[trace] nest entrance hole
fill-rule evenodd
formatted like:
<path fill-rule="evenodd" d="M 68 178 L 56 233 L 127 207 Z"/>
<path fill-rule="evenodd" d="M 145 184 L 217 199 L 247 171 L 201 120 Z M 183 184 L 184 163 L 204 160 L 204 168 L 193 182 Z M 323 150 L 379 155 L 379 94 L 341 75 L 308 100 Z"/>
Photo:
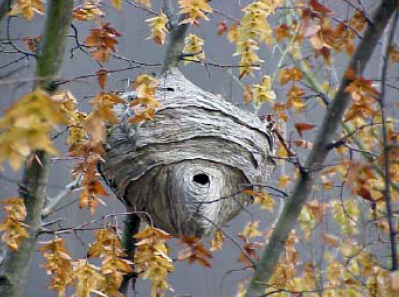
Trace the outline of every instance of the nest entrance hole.
<path fill-rule="evenodd" d="M 210 180 L 207 174 L 203 173 L 198 173 L 200 174 L 196 174 L 193 176 L 193 180 L 194 182 L 204 186 L 210 183 Z"/>

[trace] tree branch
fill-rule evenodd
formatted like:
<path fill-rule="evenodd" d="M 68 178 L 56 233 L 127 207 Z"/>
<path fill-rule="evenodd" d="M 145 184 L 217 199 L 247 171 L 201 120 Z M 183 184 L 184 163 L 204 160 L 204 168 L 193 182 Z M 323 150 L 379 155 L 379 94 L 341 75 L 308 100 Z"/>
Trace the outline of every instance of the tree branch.
<path fill-rule="evenodd" d="M 178 24 L 185 18 L 185 14 L 178 17 L 176 12 L 173 12 L 171 6 L 167 3 L 170 1 L 164 0 L 164 8 L 167 15 L 169 19 L 170 29 L 169 39 L 165 54 L 162 68 L 161 73 L 165 73 L 169 68 L 173 67 L 177 67 L 181 59 L 181 55 L 185 44 L 185 38 L 189 25 L 190 24 Z"/>
<path fill-rule="evenodd" d="M 141 221 L 139 215 L 132 213 L 134 214 L 128 214 L 124 222 L 124 226 L 122 238 L 122 247 L 126 253 L 128 260 L 134 261 L 134 255 L 136 246 L 135 245 L 136 241 L 133 236 L 138 233 L 140 226 Z M 128 291 L 129 283 L 132 283 L 133 290 L 135 285 L 135 281 L 137 277 L 137 272 L 132 272 L 132 273 L 125 275 L 121 284 L 119 291 L 126 296 Z"/>
<path fill-rule="evenodd" d="M 13 0 L 2 0 L 2 2 L 0 4 L 0 23 L 4 17 L 11 9 L 12 4 Z"/>
<path fill-rule="evenodd" d="M 24 200 L 27 212 L 27 217 L 24 223 L 29 226 L 28 230 L 30 237 L 24 240 L 19 249 L 13 252 L 8 252 L 4 264 L 4 271 L 0 278 L 0 297 L 20 297 L 23 295 L 24 287 L 27 276 L 30 261 L 34 252 L 39 229 L 41 226 L 41 216 L 46 197 L 46 186 L 48 178 L 49 166 L 49 158 L 46 152 L 40 151 L 36 151 L 32 156 L 32 161 L 26 164 L 23 174 L 22 182 L 19 188 L 19 191 Z M 38 58 L 36 69 L 37 84 L 36 85 L 50 92 L 54 90 L 53 83 L 60 71 L 64 54 L 67 36 L 72 17 L 73 1 L 55 0 L 49 1 L 46 23 L 42 35 L 44 39 Z"/>
<path fill-rule="evenodd" d="M 381 113 L 382 123 L 383 146 L 384 164 L 384 187 L 383 195 L 386 208 L 389 231 L 391 255 L 392 262 L 391 271 L 395 271 L 398 270 L 397 248 L 396 243 L 396 229 L 393 220 L 391 197 L 391 189 L 390 166 L 390 152 L 392 148 L 389 142 L 387 132 L 386 122 L 385 99 L 386 88 L 385 84 L 388 72 L 388 68 L 390 59 L 389 51 L 393 41 L 398 18 L 398 10 L 396 10 L 391 24 L 391 28 L 387 28 L 387 38 L 385 46 L 382 50 L 383 52 L 382 58 L 383 60 L 381 72 L 382 79 L 381 77 L 380 97 L 379 101 Z"/>
<path fill-rule="evenodd" d="M 262 295 L 277 263 L 286 241 L 295 224 L 305 202 L 312 190 L 316 173 L 304 172 L 303 171 L 296 183 L 293 191 L 287 200 L 281 215 L 278 221 L 267 246 L 256 268 L 254 275 L 246 292 L 245 297 L 253 297 Z M 316 137 L 315 143 L 305 163 L 305 168 L 311 169 L 315 166 L 319 166 L 323 164 L 329 152 L 328 145 L 333 142 L 334 134 L 340 124 L 341 119 L 350 102 L 350 94 L 344 90 L 351 82 L 348 78 L 344 77 L 334 99 L 330 105 Z M 347 69 L 353 69 L 358 75 L 362 74 L 383 31 L 397 7 L 397 0 L 383 0 L 376 11 L 373 18 L 373 24 L 368 26 L 363 38 L 360 42 L 354 55 Z"/>

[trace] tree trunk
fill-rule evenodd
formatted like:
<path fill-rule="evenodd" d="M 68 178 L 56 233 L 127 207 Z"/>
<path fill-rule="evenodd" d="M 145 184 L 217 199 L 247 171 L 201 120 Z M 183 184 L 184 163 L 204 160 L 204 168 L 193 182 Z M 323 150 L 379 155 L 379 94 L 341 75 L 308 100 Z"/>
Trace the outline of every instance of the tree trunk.
<path fill-rule="evenodd" d="M 46 188 L 48 180 L 49 163 L 47 153 L 40 151 L 36 151 L 32 157 L 32 161 L 25 166 L 22 182 L 19 189 L 20 194 L 24 200 L 27 212 L 27 217 L 24 223 L 28 225 L 28 229 L 30 237 L 24 240 L 18 250 L 13 252 L 9 251 L 4 262 L 4 270 L 0 278 L 0 297 L 22 297 L 30 262 L 34 252 L 37 239 L 38 231 L 41 226 L 41 219 L 42 211 L 46 197 Z M 50 93 L 54 91 L 53 83 L 59 74 L 62 64 L 68 32 L 72 18 L 73 1 L 65 0 L 51 0 L 48 5 L 47 18 L 43 33 L 43 42 L 37 61 L 35 79 L 35 87 L 40 87 Z"/>

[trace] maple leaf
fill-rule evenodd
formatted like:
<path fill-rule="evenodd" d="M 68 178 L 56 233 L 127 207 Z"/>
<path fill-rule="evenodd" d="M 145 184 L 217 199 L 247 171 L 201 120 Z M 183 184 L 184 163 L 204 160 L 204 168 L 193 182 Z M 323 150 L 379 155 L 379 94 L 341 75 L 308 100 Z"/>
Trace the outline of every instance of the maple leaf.
<path fill-rule="evenodd" d="M 18 0 L 16 4 L 13 5 L 11 10 L 9 13 L 10 16 L 15 16 L 21 14 L 25 19 L 25 20 L 29 21 L 34 17 L 34 13 L 43 14 L 44 12 L 43 0 Z"/>
<path fill-rule="evenodd" d="M 167 27 L 166 26 L 169 20 L 163 12 L 162 12 L 156 17 L 150 18 L 145 21 L 148 22 L 151 29 L 151 34 L 149 38 L 147 39 L 153 39 L 155 43 L 160 45 L 164 44 L 165 38 L 168 31 Z"/>
<path fill-rule="evenodd" d="M 179 0 L 180 9 L 179 13 L 182 15 L 186 15 L 186 18 L 180 22 L 180 24 L 184 24 L 188 23 L 192 25 L 199 25 L 199 19 L 203 19 L 207 21 L 209 20 L 205 13 L 211 13 L 213 12 L 211 7 L 207 2 L 209 1 L 205 0 Z"/>

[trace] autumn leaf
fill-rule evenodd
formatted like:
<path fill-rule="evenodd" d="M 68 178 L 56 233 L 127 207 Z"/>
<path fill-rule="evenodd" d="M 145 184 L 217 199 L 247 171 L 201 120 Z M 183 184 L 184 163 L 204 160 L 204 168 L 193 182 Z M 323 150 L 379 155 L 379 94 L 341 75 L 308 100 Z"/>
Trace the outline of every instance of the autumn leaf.
<path fill-rule="evenodd" d="M 320 1 L 317 0 L 310 0 L 309 3 L 309 4 L 314 11 L 320 12 L 324 14 L 328 14 L 332 12 L 332 10 L 325 6 L 318 2 Z"/>
<path fill-rule="evenodd" d="M 102 91 L 103 90 L 104 90 L 107 83 L 108 75 L 108 70 L 103 68 L 100 68 L 96 73 L 96 75 L 97 81 Z"/>
<path fill-rule="evenodd" d="M 278 187 L 283 188 L 284 188 L 291 182 L 291 178 L 287 175 L 280 175 L 278 178 Z"/>
<path fill-rule="evenodd" d="M 224 34 L 224 33 L 228 31 L 228 28 L 225 22 L 223 21 L 222 21 L 218 23 L 218 28 L 217 35 L 220 36 Z"/>
<path fill-rule="evenodd" d="M 115 46 L 119 42 L 115 39 L 122 35 L 108 23 L 105 23 L 100 28 L 96 28 L 89 30 L 91 31 L 90 35 L 86 38 L 85 43 L 87 46 L 95 48 L 90 53 L 94 59 L 100 62 L 107 62 L 109 59 L 109 52 L 111 51 L 115 52 L 116 50 Z"/>
<path fill-rule="evenodd" d="M 51 241 L 41 243 L 42 245 L 38 248 L 39 252 L 43 253 L 43 257 L 45 258 L 45 262 L 41 266 L 46 270 L 47 274 L 52 276 L 51 283 L 49 287 L 52 291 L 58 292 L 58 296 L 61 297 L 65 296 L 67 287 L 73 285 L 74 279 L 71 253 L 66 249 L 65 244 L 65 239 L 57 237 Z"/>
<path fill-rule="evenodd" d="M 203 39 L 202 39 L 194 34 L 190 33 L 185 39 L 185 45 L 183 49 L 183 53 L 188 55 L 190 55 L 185 58 L 185 62 L 184 63 L 185 65 L 193 61 L 204 61 L 205 57 L 205 55 L 203 47 L 204 43 Z"/>
<path fill-rule="evenodd" d="M 300 136 L 303 137 L 302 131 L 308 131 L 314 129 L 316 126 L 313 124 L 308 123 L 304 122 L 300 122 L 302 123 L 295 123 L 295 128 Z"/>
<path fill-rule="evenodd" d="M 25 20 L 29 21 L 33 18 L 35 13 L 42 14 L 44 13 L 44 9 L 43 2 L 42 0 L 18 0 L 12 7 L 11 11 L 9 12 L 9 16 L 15 16 L 21 14 L 24 18 Z"/>
<path fill-rule="evenodd" d="M 110 0 L 113 5 L 117 10 L 121 10 L 122 4 L 122 0 Z"/>
<path fill-rule="evenodd" d="M 149 120 L 153 120 L 155 117 L 155 110 L 161 107 L 161 105 L 155 97 L 155 93 L 159 82 L 156 78 L 145 74 L 140 74 L 136 79 L 133 85 L 133 89 L 135 89 L 137 93 L 137 98 L 130 102 L 130 106 L 134 108 L 135 115 L 129 119 L 129 123 L 137 124 Z"/>
<path fill-rule="evenodd" d="M 205 0 L 179 0 L 180 11 L 178 12 L 182 15 L 186 15 L 186 17 L 182 22 L 181 20 L 180 24 L 184 24 L 188 23 L 192 25 L 199 25 L 199 19 L 203 19 L 207 21 L 210 19 L 206 16 L 206 13 L 211 13 L 213 12 L 211 7 L 207 2 L 209 1 Z"/>
<path fill-rule="evenodd" d="M 238 259 L 238 262 L 244 263 L 246 265 L 251 268 L 253 268 L 253 263 L 259 260 L 258 250 L 259 252 L 259 250 L 264 248 L 264 244 L 257 242 L 249 242 L 249 238 L 241 234 L 237 235 L 244 243 L 242 247 L 245 252 L 240 252 Z"/>
<path fill-rule="evenodd" d="M 291 81 L 298 81 L 303 79 L 303 75 L 301 71 L 298 68 L 294 67 L 295 68 L 282 68 L 284 69 L 280 70 L 279 77 L 279 82 L 283 85 L 284 85 Z"/>
<path fill-rule="evenodd" d="M 213 239 L 210 242 L 211 247 L 210 250 L 211 251 L 221 250 L 223 247 L 224 241 L 224 237 L 222 232 L 219 228 L 214 234 L 214 235 Z"/>
<path fill-rule="evenodd" d="M 30 236 L 26 230 L 26 225 L 22 223 L 26 217 L 26 211 L 24 202 L 22 198 L 16 197 L 12 197 L 6 199 L 1 202 L 4 206 L 3 208 L 6 215 L 3 221 L 0 225 L 0 231 L 4 232 L 1 238 L 2 241 L 6 243 L 9 248 L 13 250 L 17 250 L 22 242 L 23 238 L 27 238 Z"/>
<path fill-rule="evenodd" d="M 272 210 L 274 206 L 274 201 L 266 191 L 267 190 L 262 189 L 261 192 L 257 192 L 249 189 L 247 189 L 242 192 L 245 194 L 254 197 L 254 202 L 258 204 L 260 204 L 261 208 L 267 210 Z"/>
<path fill-rule="evenodd" d="M 169 20 L 163 12 L 162 12 L 156 17 L 150 18 L 145 21 L 148 22 L 151 29 L 151 34 L 149 38 L 147 39 L 153 39 L 156 44 L 160 45 L 164 44 L 165 38 L 168 31 L 167 27 L 166 26 Z"/>
<path fill-rule="evenodd" d="M 254 221 L 252 222 L 248 222 L 240 234 L 243 237 L 247 239 L 254 237 L 256 237 L 261 236 L 261 232 L 259 230 L 259 221 Z"/>
<path fill-rule="evenodd" d="M 271 76 L 265 75 L 264 75 L 260 84 L 254 84 L 252 90 L 253 101 L 258 104 L 266 102 L 272 102 L 276 99 L 276 95 L 272 89 L 272 80 Z"/>
<path fill-rule="evenodd" d="M 233 23 L 235 24 L 231 25 L 229 31 L 227 35 L 227 38 L 230 42 L 234 43 L 238 41 L 239 36 L 238 29 L 239 23 Z"/>
<path fill-rule="evenodd" d="M 106 280 L 104 276 L 100 272 L 98 267 L 87 262 L 87 260 L 79 260 L 74 263 L 74 272 L 75 278 L 77 282 L 76 287 L 76 297 L 90 297 L 92 293 L 98 293 Z"/>
<path fill-rule="evenodd" d="M 134 1 L 143 5 L 148 8 L 152 7 L 151 6 L 150 0 L 134 0 Z"/>
<path fill-rule="evenodd" d="M 326 242 L 329 245 L 333 247 L 338 247 L 340 245 L 340 241 L 338 237 L 328 234 L 324 233 L 320 236 L 322 236 L 322 240 Z"/>
<path fill-rule="evenodd" d="M 74 8 L 72 14 L 73 19 L 80 21 L 89 21 L 89 20 L 93 21 L 97 24 L 99 23 L 99 19 L 105 16 L 105 13 L 101 10 L 101 6 L 99 2 L 89 1 L 91 2 L 86 2 Z"/>
<path fill-rule="evenodd" d="M 141 277 L 145 279 L 148 278 L 152 281 L 151 288 L 151 296 L 156 297 L 163 294 L 166 290 L 170 290 L 171 288 L 167 280 L 168 273 L 172 272 L 174 268 L 172 260 L 168 255 L 168 249 L 165 241 L 171 238 L 171 236 L 162 230 L 153 227 L 147 226 L 143 230 L 136 234 L 133 238 L 140 239 L 136 244 L 135 258 L 134 259 L 135 266 L 138 272 L 142 272 Z"/>
<path fill-rule="evenodd" d="M 3 131 L 0 136 L 0 165 L 3 161 L 8 160 L 12 168 L 16 171 L 22 165 L 26 158 L 35 150 L 42 150 L 54 155 L 58 154 L 53 146 L 49 135 L 52 130 L 58 124 L 67 124 L 67 119 L 61 105 L 53 100 L 49 95 L 40 89 L 36 89 L 35 91 L 24 96 L 19 100 L 9 109 L 5 111 L 3 118 L 0 119 L 0 127 Z"/>
<path fill-rule="evenodd" d="M 292 106 L 296 111 L 300 112 L 304 110 L 306 106 L 306 104 L 303 100 L 302 97 L 305 95 L 305 91 L 301 88 L 300 88 L 295 85 L 294 84 L 288 92 L 287 95 L 288 100 L 287 101 L 287 107 L 291 108 Z"/>
<path fill-rule="evenodd" d="M 301 139 L 302 140 L 295 140 L 294 143 L 297 147 L 305 148 L 310 149 L 314 146 L 313 145 L 311 142 Z"/>
<path fill-rule="evenodd" d="M 179 251 L 177 259 L 179 261 L 183 261 L 187 260 L 189 264 L 197 262 L 203 266 L 208 268 L 213 267 L 207 259 L 213 258 L 212 253 L 204 247 L 198 238 L 191 236 L 181 236 L 179 244 L 183 244 L 188 246 L 186 249 Z"/>

